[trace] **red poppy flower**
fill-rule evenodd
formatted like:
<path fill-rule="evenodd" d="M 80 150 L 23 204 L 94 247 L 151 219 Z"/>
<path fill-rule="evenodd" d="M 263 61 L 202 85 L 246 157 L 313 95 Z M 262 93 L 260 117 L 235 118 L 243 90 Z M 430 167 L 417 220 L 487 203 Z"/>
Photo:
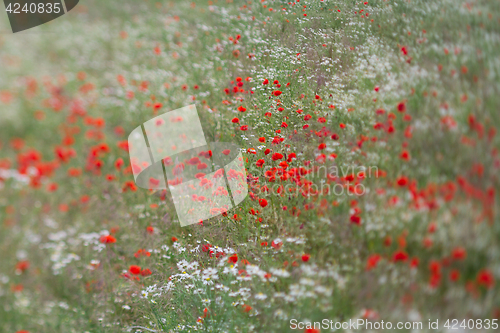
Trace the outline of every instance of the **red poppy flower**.
<path fill-rule="evenodd" d="M 124 164 L 124 162 L 122 158 L 118 158 L 115 162 L 115 167 L 117 170 L 121 169 L 121 168 Z"/>
<path fill-rule="evenodd" d="M 283 244 L 281 241 L 278 241 L 274 240 L 271 244 L 272 247 L 278 250 L 279 249 L 280 249 Z"/>
<path fill-rule="evenodd" d="M 369 256 L 369 258 L 367 260 L 366 266 L 365 268 L 367 271 L 372 269 L 376 267 L 378 263 L 381 258 L 381 256 L 377 254 L 376 254 Z"/>
<path fill-rule="evenodd" d="M 272 156 L 272 158 L 274 161 L 279 160 L 283 158 L 283 155 L 279 153 L 274 153 Z"/>
<path fill-rule="evenodd" d="M 408 258 L 408 254 L 406 252 L 402 251 L 398 251 L 393 254 L 393 261 L 397 262 L 400 261 L 406 261 Z"/>
<path fill-rule="evenodd" d="M 357 215 L 351 215 L 351 219 L 350 217 L 351 223 L 357 224 L 361 224 L 361 217 L 360 217 Z"/>
<path fill-rule="evenodd" d="M 28 269 L 30 265 L 29 261 L 23 260 L 24 261 L 19 261 L 16 265 L 16 270 L 19 271 L 23 272 L 27 270 Z"/>
<path fill-rule="evenodd" d="M 79 168 L 75 168 L 73 167 L 68 169 L 68 175 L 71 177 L 78 177 L 82 173 L 80 169 Z"/>
<path fill-rule="evenodd" d="M 404 150 L 403 150 L 400 155 L 400 158 L 407 161 L 410 160 L 410 155 L 408 151 Z"/>
<path fill-rule="evenodd" d="M 266 207 L 268 204 L 267 200 L 265 199 L 259 199 L 259 203 L 261 207 Z"/>
<path fill-rule="evenodd" d="M 289 166 L 287 162 L 283 161 L 282 160 L 279 164 L 280 167 L 284 169 L 285 169 Z M 284 174 L 281 178 L 282 180 L 286 180 L 288 178 L 287 175 L 288 174 Z"/>
<path fill-rule="evenodd" d="M 228 259 L 228 262 L 231 263 L 235 264 L 238 260 L 238 255 L 236 254 L 231 255 Z"/>
<path fill-rule="evenodd" d="M 282 92 L 278 90 L 275 90 L 273 93 L 274 96 L 278 96 L 282 94 Z"/>
<path fill-rule="evenodd" d="M 250 312 L 252 309 L 252 307 L 248 305 L 244 304 L 242 306 L 243 311 L 246 312 Z"/>
<path fill-rule="evenodd" d="M 401 111 L 401 113 L 406 111 L 406 103 L 403 101 L 399 103 L 398 102 L 397 109 L 400 113 Z"/>
<path fill-rule="evenodd" d="M 457 281 L 460 277 L 460 272 L 458 270 L 454 269 L 450 271 L 449 275 L 449 279 L 454 282 Z"/>
<path fill-rule="evenodd" d="M 197 169 L 200 170 L 207 168 L 207 164 L 205 163 L 200 163 L 197 165 Z"/>
<path fill-rule="evenodd" d="M 485 269 L 482 269 L 478 274 L 476 279 L 478 284 L 487 288 L 491 288 L 495 283 L 493 274 L 489 270 Z"/>
<path fill-rule="evenodd" d="M 160 180 L 156 179 L 152 177 L 150 177 L 149 182 L 152 187 L 158 186 L 160 184 Z"/>
<path fill-rule="evenodd" d="M 410 267 L 415 268 L 416 266 L 417 268 L 420 262 L 418 258 L 413 258 L 410 263 Z"/>
<path fill-rule="evenodd" d="M 58 184 L 56 183 L 49 183 L 51 184 L 47 185 L 47 189 L 49 192 L 53 192 L 57 190 L 58 188 Z"/>
<path fill-rule="evenodd" d="M 398 185 L 404 187 L 402 186 L 406 186 L 408 182 L 408 178 L 404 176 L 402 176 L 397 179 L 397 183 Z"/>
<path fill-rule="evenodd" d="M 141 267 L 136 265 L 132 265 L 129 267 L 129 271 L 131 274 L 138 275 L 141 273 Z"/>
<path fill-rule="evenodd" d="M 109 244 L 116 243 L 116 238 L 114 236 L 110 235 L 104 235 L 100 237 L 100 242 L 104 244 Z"/>
<path fill-rule="evenodd" d="M 304 333 L 320 333 L 320 330 L 315 328 L 306 328 L 304 331 Z M 305 13 L 304 15 L 306 15 Z"/>
<path fill-rule="evenodd" d="M 460 260 L 462 260 L 466 258 L 467 254 L 465 248 L 461 247 L 455 247 L 457 248 L 453 249 L 452 254 L 453 259 Z"/>

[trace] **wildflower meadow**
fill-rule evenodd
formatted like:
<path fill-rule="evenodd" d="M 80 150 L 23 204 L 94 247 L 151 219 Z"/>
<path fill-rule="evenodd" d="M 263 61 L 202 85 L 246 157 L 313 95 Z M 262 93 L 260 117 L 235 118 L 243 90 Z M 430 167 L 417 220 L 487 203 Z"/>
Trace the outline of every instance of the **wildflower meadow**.
<path fill-rule="evenodd" d="M 500 0 L 209 0 L 81 0 L 72 10 L 48 23 L 14 34 L 0 4 L 0 18 L 0 333 L 228 332 L 498 332 L 500 316 L 500 135 Z M 131 160 L 129 133 L 152 118 L 193 104 L 207 142 L 226 142 L 236 149 L 238 170 L 225 171 L 241 189 L 223 190 L 206 172 L 213 150 L 200 151 L 196 158 L 171 160 L 172 168 L 163 170 L 170 181 L 181 183 L 178 167 L 196 169 L 196 182 L 207 191 L 184 197 L 197 205 L 241 194 L 241 202 L 210 209 L 211 218 L 183 226 L 171 189 L 139 187 L 133 176 L 145 166 Z M 166 148 L 177 149 L 169 139 L 161 139 Z M 198 213 L 194 205 L 183 216 Z"/>

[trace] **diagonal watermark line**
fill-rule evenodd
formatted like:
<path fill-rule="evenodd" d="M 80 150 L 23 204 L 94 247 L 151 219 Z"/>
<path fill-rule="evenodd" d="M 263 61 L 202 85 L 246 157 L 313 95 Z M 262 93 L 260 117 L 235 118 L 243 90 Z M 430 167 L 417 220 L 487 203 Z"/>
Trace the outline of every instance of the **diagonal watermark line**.
<path fill-rule="evenodd" d="M 146 133 L 146 129 L 145 129 L 144 125 L 141 125 L 141 127 L 146 144 L 148 148 L 148 152 L 151 160 L 151 164 L 154 164 L 155 162 L 155 158 L 154 160 L 150 145 L 148 137 Z"/>
<path fill-rule="evenodd" d="M 65 0 L 61 0 L 65 15 L 67 12 L 67 8 L 66 7 Z"/>

